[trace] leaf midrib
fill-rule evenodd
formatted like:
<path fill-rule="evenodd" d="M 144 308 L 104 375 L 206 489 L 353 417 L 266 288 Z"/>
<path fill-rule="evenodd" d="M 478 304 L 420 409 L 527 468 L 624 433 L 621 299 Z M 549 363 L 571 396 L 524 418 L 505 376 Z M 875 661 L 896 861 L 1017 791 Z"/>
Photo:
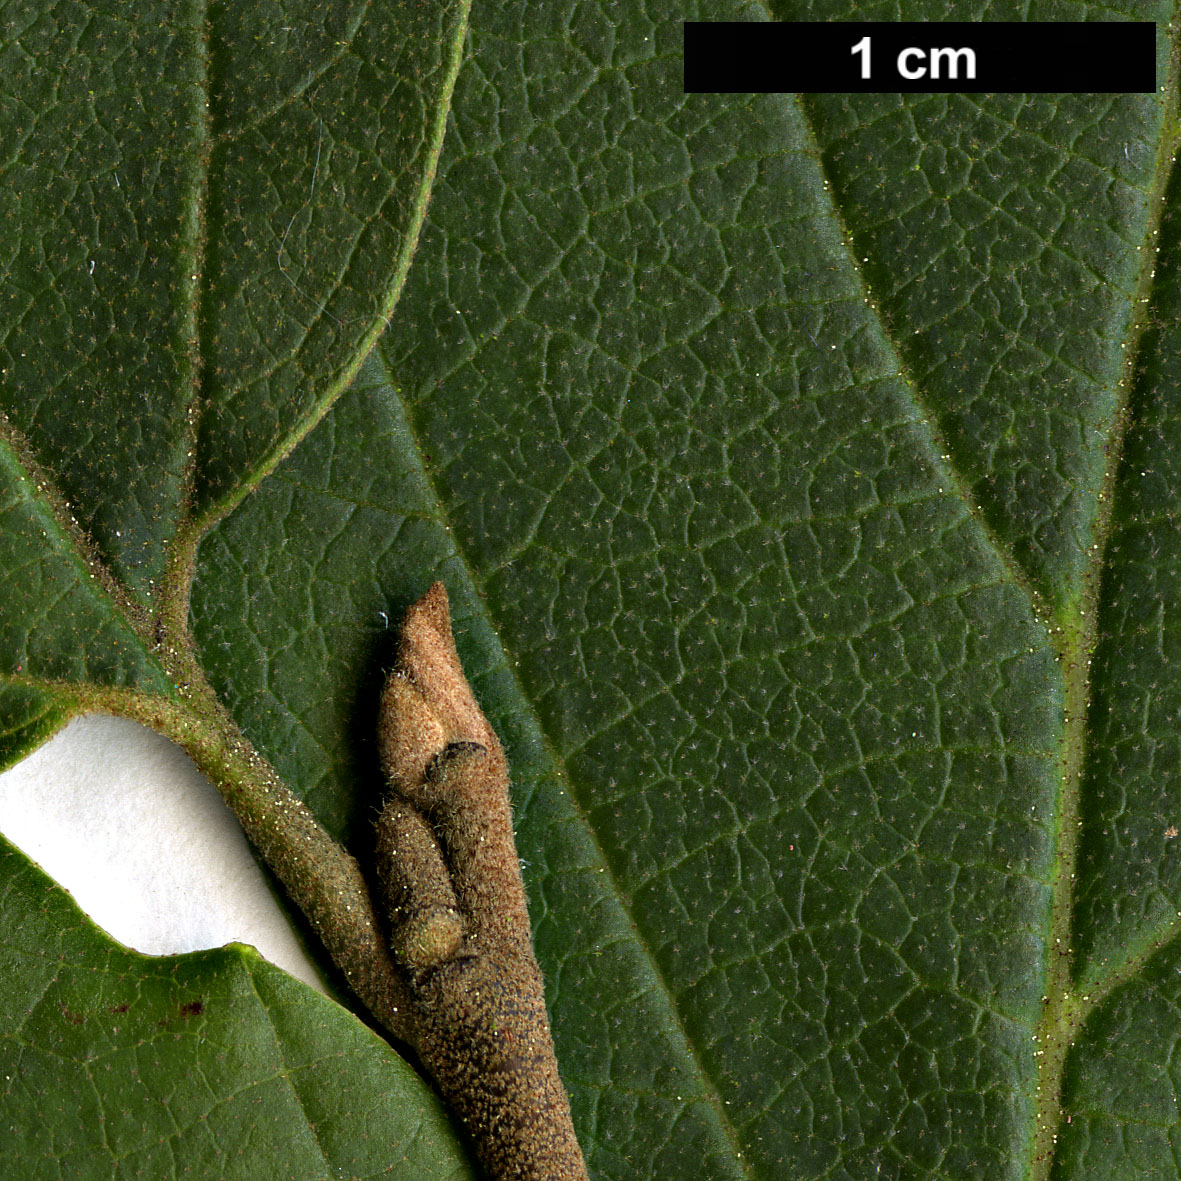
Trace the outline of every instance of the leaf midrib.
<path fill-rule="evenodd" d="M 1134 292 L 1116 397 L 1117 409 L 1105 446 L 1106 465 L 1097 495 L 1091 546 L 1073 619 L 1061 611 L 1056 631 L 1066 690 L 1061 786 L 1057 823 L 1055 870 L 1047 984 L 1042 1019 L 1038 1027 L 1039 1087 L 1031 1181 L 1050 1177 L 1062 1114 L 1060 1102 L 1065 1066 L 1074 1038 L 1088 1019 L 1118 987 L 1133 979 L 1153 957 L 1181 934 L 1181 917 L 1143 934 L 1140 948 L 1096 976 L 1079 977 L 1080 965 L 1075 962 L 1074 930 L 1075 872 L 1082 833 L 1081 790 L 1086 778 L 1090 751 L 1092 697 L 1090 671 L 1099 636 L 1099 618 L 1104 596 L 1107 552 L 1115 527 L 1115 502 L 1121 482 L 1124 441 L 1131 424 L 1131 406 L 1141 354 L 1150 325 L 1156 270 L 1156 246 L 1168 188 L 1176 168 L 1176 154 L 1181 143 L 1181 126 L 1177 116 L 1180 39 L 1176 35 L 1171 47 L 1169 76 L 1162 90 L 1161 126 L 1148 200 L 1140 273 Z M 1066 951 L 1060 956 L 1054 950 L 1059 941 Z"/>
<path fill-rule="evenodd" d="M 1181 935 L 1181 916 L 1146 937 L 1137 951 L 1087 984 L 1076 979 L 1074 936 L 1075 872 L 1081 838 L 1080 792 L 1086 774 L 1091 700 L 1090 663 L 1096 646 L 1107 550 L 1114 527 L 1114 508 L 1137 369 L 1149 323 L 1155 285 L 1155 249 L 1167 191 L 1181 143 L 1181 128 L 1177 116 L 1180 34 L 1174 34 L 1167 84 L 1162 88 L 1160 132 L 1141 245 L 1142 265 L 1132 292 L 1111 425 L 1104 446 L 1105 465 L 1090 523 L 1091 544 L 1077 584 L 1053 609 L 1008 546 L 1003 543 L 968 490 L 970 485 L 941 436 L 938 415 L 931 409 L 903 359 L 903 353 L 867 287 L 852 244 L 854 240 L 832 197 L 835 188 L 825 173 L 818 134 L 804 100 L 798 104 L 833 217 L 865 303 L 942 465 L 952 495 L 959 499 L 988 546 L 1045 630 L 1063 673 L 1063 739 L 1056 807 L 1050 907 L 1044 941 L 1047 977 L 1042 1017 L 1036 1034 L 1037 1092 L 1033 1098 L 1032 1181 L 1048 1177 L 1054 1161 L 1062 1078 L 1073 1037 L 1115 988 L 1134 978 L 1155 953 Z"/>
<path fill-rule="evenodd" d="M 190 113 L 195 131 L 192 157 L 186 162 L 181 236 L 178 257 L 184 321 L 182 332 L 189 343 L 182 360 L 180 379 L 188 385 L 174 455 L 181 478 L 173 537 L 165 546 L 163 571 L 153 600 L 140 604 L 77 525 L 53 479 L 40 466 L 26 440 L 6 416 L 0 414 L 0 444 L 7 444 L 25 482 L 35 489 L 38 508 L 49 514 L 72 555 L 87 571 L 114 616 L 126 622 L 137 635 L 147 655 L 170 666 L 169 653 L 190 649 L 189 599 L 198 545 L 211 528 L 248 495 L 314 428 L 352 381 L 384 330 L 400 297 L 421 233 L 436 174 L 466 38 L 471 0 L 458 0 L 454 32 L 443 67 L 446 72 L 424 140 L 421 180 L 381 311 L 338 374 L 306 414 L 272 444 L 237 486 L 200 513 L 193 512 L 199 480 L 198 443 L 203 417 L 212 408 L 210 355 L 215 326 L 203 312 L 208 297 L 207 250 L 210 193 L 214 184 L 213 156 L 225 133 L 219 129 L 213 94 L 211 33 L 208 0 L 191 0 L 189 12 L 195 75 L 191 80 L 196 106 Z M 19 683 L 63 695 L 63 685 L 34 677 L 21 677 Z M 275 108 L 295 100 L 315 78 L 304 78 Z M 366 2 L 349 33 L 355 34 L 370 6 Z M 78 686 L 85 697 L 94 697 L 85 686 Z"/>
<path fill-rule="evenodd" d="M 211 184 L 214 114 L 211 87 L 211 54 L 208 0 L 193 0 L 194 24 L 198 53 L 200 108 L 195 114 L 195 123 L 200 130 L 194 168 L 186 194 L 185 217 L 189 258 L 183 274 L 188 285 L 185 326 L 189 345 L 187 360 L 189 392 L 181 441 L 183 466 L 176 532 L 165 550 L 164 575 L 156 604 L 155 621 L 157 629 L 179 637 L 187 623 L 187 589 L 176 585 L 182 576 L 191 581 L 191 559 L 186 567 L 175 564 L 175 552 L 183 543 L 196 491 L 198 440 L 203 410 L 203 391 L 208 380 L 207 364 L 206 327 L 201 311 L 205 299 L 208 225 L 207 208 Z M 183 615 L 178 611 L 177 592 L 184 601 Z"/>

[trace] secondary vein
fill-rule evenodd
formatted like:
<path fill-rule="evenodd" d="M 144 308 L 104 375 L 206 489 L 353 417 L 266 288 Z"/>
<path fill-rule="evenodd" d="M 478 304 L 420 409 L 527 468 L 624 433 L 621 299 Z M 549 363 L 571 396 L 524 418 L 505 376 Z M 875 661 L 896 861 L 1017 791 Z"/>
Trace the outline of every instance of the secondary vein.
<path fill-rule="evenodd" d="M 1177 44 L 1162 99 L 1162 123 L 1141 251 L 1143 258 L 1126 337 L 1113 417 L 1105 448 L 1106 464 L 1096 503 L 1087 562 L 1075 597 L 1060 604 L 1050 631 L 1056 644 L 1065 690 L 1056 840 L 1047 949 L 1046 991 L 1035 1043 L 1038 1068 L 1031 1181 L 1045 1181 L 1051 1174 L 1062 1116 L 1061 1099 L 1063 1075 L 1073 1040 L 1092 1011 L 1111 991 L 1102 981 L 1080 989 L 1075 961 L 1074 930 L 1078 855 L 1083 830 L 1082 791 L 1086 775 L 1091 694 L 1090 667 L 1098 640 L 1107 553 L 1114 529 L 1116 496 L 1122 470 L 1123 445 L 1131 416 L 1130 404 L 1143 344 L 1150 325 L 1157 242 L 1168 184 L 1175 169 L 1175 156 L 1179 146 Z"/>

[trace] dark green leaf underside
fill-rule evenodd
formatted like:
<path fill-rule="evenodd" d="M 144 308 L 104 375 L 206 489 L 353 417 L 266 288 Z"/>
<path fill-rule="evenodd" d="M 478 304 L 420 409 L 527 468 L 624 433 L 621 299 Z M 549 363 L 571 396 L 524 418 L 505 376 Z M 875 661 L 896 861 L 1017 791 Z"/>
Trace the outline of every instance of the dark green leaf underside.
<path fill-rule="evenodd" d="M 1057 1178 L 1179 1177 L 1175 1094 L 1178 769 L 1172 660 L 1177 569 L 1176 226 L 1158 213 L 1173 201 L 1174 69 L 1164 96 L 888 97 L 684 96 L 680 79 L 680 19 L 758 16 L 753 10 L 497 5 L 477 12 L 420 252 L 379 354 L 300 447 L 203 541 L 192 610 L 203 662 L 243 728 L 335 833 L 364 855 L 378 782 L 370 734 L 393 622 L 435 577 L 449 582 L 465 666 L 512 756 L 519 839 L 561 1060 L 595 1177 L 1024 1178 L 1033 1167 L 1043 994 L 1065 943 L 1095 1000 L 1064 1067 Z M 232 502 L 309 427 L 356 364 L 405 258 L 384 214 L 417 207 L 396 171 L 424 158 L 426 115 L 383 155 L 395 111 L 424 111 L 446 75 L 441 26 L 426 29 L 418 67 L 366 39 L 403 18 L 343 4 L 253 27 L 233 9 L 214 10 L 212 67 L 194 83 L 217 107 L 198 147 L 210 160 L 198 303 L 165 302 L 160 338 L 181 341 L 191 311 L 208 347 L 194 378 L 212 399 L 198 439 L 204 504 Z M 92 585 L 60 502 L 39 502 L 29 466 L 13 471 L 3 642 L 45 678 L 156 686 L 123 642 L 120 588 Z M 67 400 L 10 414 L 33 450 L 117 574 L 142 598 L 152 565 L 109 541 L 124 520 L 143 554 L 170 537 L 130 482 L 110 479 L 102 445 L 77 477 L 48 441 L 70 405 L 60 378 L 15 368 Z M 115 464 L 153 465 L 157 491 L 183 473 L 184 349 L 177 345 L 163 418 Z M 32 744 L 58 715 L 33 681 L 5 703 L 4 733 Z M 1065 633 L 1096 640 L 1088 715 L 1064 716 L 1084 686 Z M 1051 915 L 1055 876 L 1078 843 L 1078 909 Z M 191 110 L 190 80 L 153 63 L 161 109 Z M 26 571 L 46 568 L 74 598 L 40 613 Z M 275 66 L 229 87 L 253 45 Z M 365 98 L 339 125 L 324 115 L 352 85 Z M 378 80 L 419 76 L 424 80 L 384 104 Z M 819 6 L 780 15 L 853 16 Z M 70 326 L 91 304 L 65 301 Z M 88 451 L 83 429 L 60 445 Z"/>
<path fill-rule="evenodd" d="M 29 691 L 20 682 L 91 684 L 137 688 L 156 693 L 168 693 L 168 680 L 138 633 L 114 587 L 88 548 L 79 544 L 79 535 L 38 474 L 0 431 L 0 566 L 6 577 L 0 645 L 3 673 L 17 682 L 12 703 L 5 706 L 5 713 L 20 713 Z"/>
<path fill-rule="evenodd" d="M 1131 402 L 1133 424 L 1126 440 L 1122 478 L 1116 502 L 1100 620 L 1100 640 L 1093 665 L 1092 754 L 1085 796 L 1090 808 L 1079 919 L 1085 977 L 1101 974 L 1104 965 L 1143 948 L 1163 932 L 1176 927 L 1181 904 L 1181 851 L 1169 829 L 1181 828 L 1181 726 L 1181 685 L 1171 665 L 1181 657 L 1181 634 L 1175 606 L 1181 602 L 1181 548 L 1177 537 L 1181 516 L 1181 414 L 1177 399 L 1181 337 L 1181 226 L 1173 206 L 1181 192 L 1181 179 L 1175 178 L 1169 193 L 1170 212 L 1162 226 L 1157 292 L 1138 379 Z"/>
<path fill-rule="evenodd" d="M 1142 251 L 1164 109 L 1155 95 L 996 96 L 983 106 L 977 96 L 814 96 L 805 102 L 856 254 L 868 260 L 862 271 L 903 362 L 964 481 L 964 490 L 1040 594 L 1055 604 L 1076 605 L 1096 535 L 1097 503 L 1107 471 L 1108 443 L 1127 394 L 1119 389 L 1144 261 Z M 1134 12 L 1137 19 L 1168 20 L 1167 4 Z M 1083 231 L 1076 214 L 1080 207 L 1089 211 Z"/>

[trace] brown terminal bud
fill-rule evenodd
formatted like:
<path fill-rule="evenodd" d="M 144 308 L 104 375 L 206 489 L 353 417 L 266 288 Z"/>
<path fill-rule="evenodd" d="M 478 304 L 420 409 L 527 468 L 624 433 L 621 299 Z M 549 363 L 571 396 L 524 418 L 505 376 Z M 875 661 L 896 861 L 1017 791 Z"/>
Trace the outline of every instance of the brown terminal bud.
<path fill-rule="evenodd" d="M 378 741 L 390 794 L 377 823 L 377 870 L 394 958 L 406 974 L 415 1012 L 415 1048 L 471 1134 L 492 1181 L 585 1181 L 587 1174 L 554 1056 L 540 974 L 533 953 L 523 884 L 514 842 L 505 754 L 464 676 L 452 634 L 447 594 L 438 582 L 405 613 L 395 667 L 388 679 L 379 710 Z"/>
<path fill-rule="evenodd" d="M 401 794 L 413 796 L 425 781 L 428 764 L 451 743 L 474 742 L 484 747 L 499 766 L 504 767 L 504 756 L 498 739 L 479 707 L 462 670 L 451 629 L 448 599 L 443 583 L 437 583 L 408 609 L 402 626 L 396 666 L 387 681 L 379 711 L 378 738 L 380 757 L 391 786 Z"/>

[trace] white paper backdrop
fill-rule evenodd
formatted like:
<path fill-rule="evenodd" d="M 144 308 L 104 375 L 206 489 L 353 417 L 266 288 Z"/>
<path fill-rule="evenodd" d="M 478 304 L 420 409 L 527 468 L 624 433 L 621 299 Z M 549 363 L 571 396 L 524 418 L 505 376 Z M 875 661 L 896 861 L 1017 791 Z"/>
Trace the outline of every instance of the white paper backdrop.
<path fill-rule="evenodd" d="M 121 943 L 149 954 L 170 954 L 221 946 L 232 941 L 254 945 L 267 959 L 322 991 L 321 975 L 309 959 L 253 857 L 239 825 L 212 785 L 178 747 L 149 729 L 122 719 L 94 716 L 74 720 L 34 754 L 0 776 L 0 831 L 70 892 L 84 912 Z"/>

